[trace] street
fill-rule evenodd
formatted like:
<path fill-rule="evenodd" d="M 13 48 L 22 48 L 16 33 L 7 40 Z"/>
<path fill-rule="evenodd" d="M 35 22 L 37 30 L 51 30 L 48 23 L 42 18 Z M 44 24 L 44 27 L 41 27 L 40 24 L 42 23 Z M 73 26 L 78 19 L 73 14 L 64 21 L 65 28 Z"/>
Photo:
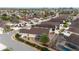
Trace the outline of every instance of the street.
<path fill-rule="evenodd" d="M 0 43 L 6 44 L 5 45 L 9 48 L 10 48 L 14 51 L 35 51 L 35 49 L 25 44 L 12 39 L 11 36 L 17 32 L 15 31 L 10 32 L 5 34 L 0 34 Z"/>

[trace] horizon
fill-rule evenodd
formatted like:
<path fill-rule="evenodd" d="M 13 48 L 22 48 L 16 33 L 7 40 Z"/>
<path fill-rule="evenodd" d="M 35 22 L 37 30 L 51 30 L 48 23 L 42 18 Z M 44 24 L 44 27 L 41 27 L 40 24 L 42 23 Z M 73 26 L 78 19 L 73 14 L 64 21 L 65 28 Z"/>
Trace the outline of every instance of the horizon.
<path fill-rule="evenodd" d="M 21 0 L 20 1 L 18 0 L 14 1 L 16 0 L 8 0 L 4 1 L 6 0 L 1 0 L 0 3 L 0 8 L 6 8 L 4 7 L 11 8 L 39 8 L 37 7 L 42 8 L 59 8 L 60 6 L 60 8 L 64 7 L 68 8 L 72 7 L 75 8 L 79 8 L 79 2 L 76 2 L 79 0 L 51 0 L 53 1 L 49 0 L 27 0 L 29 1 Z"/>

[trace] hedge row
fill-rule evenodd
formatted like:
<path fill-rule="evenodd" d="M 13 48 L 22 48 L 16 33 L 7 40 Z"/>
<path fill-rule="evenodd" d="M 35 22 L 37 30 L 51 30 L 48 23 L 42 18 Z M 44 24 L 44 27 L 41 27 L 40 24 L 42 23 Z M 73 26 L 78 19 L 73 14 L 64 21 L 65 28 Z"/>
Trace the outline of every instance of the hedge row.
<path fill-rule="evenodd" d="M 2 51 L 12 51 L 9 49 L 5 49 Z"/>

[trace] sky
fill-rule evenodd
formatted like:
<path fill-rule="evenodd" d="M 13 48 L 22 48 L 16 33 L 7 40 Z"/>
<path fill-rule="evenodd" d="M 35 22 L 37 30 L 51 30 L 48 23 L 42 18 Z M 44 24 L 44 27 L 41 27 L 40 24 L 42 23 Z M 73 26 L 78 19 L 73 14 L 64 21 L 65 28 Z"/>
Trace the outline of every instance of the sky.
<path fill-rule="evenodd" d="M 2 8 L 9 7 L 18 8 L 16 7 L 21 8 L 35 8 L 33 7 L 38 8 L 38 7 L 41 8 L 41 7 L 44 8 L 44 7 L 48 8 L 61 7 L 79 7 L 79 1 L 77 0 L 0 0 L 0 7 Z"/>

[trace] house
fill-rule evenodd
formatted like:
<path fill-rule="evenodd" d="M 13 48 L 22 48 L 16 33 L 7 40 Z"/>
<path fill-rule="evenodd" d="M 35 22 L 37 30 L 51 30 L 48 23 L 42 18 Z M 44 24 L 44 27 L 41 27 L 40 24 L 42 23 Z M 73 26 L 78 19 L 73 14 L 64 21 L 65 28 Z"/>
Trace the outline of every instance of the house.
<path fill-rule="evenodd" d="M 27 21 L 28 22 L 29 21 L 28 18 L 29 20 L 28 16 L 23 16 L 22 19 L 23 21 Z"/>
<path fill-rule="evenodd" d="M 56 17 L 44 22 L 42 22 L 39 24 L 35 25 L 35 27 L 39 27 L 48 28 L 52 28 L 53 31 L 56 30 L 62 29 L 60 28 L 63 26 L 63 22 L 68 19 L 66 18 L 69 16 L 65 15 L 60 15 Z"/>
<path fill-rule="evenodd" d="M 62 50 L 68 51 L 72 51 L 76 50 L 79 51 L 79 18 L 75 18 L 77 19 L 73 20 L 68 30 L 67 29 L 67 33 L 64 33 L 64 35 L 63 34 L 62 36 L 64 41 L 63 42 L 62 40 L 62 45 L 58 40 L 56 46 L 57 49 Z M 65 35 L 65 34 L 69 34 L 67 35 Z M 56 39 L 57 40 L 59 39 L 60 38 Z M 59 35 L 59 37 L 60 37 L 60 36 Z M 66 40 L 64 40 L 64 39 L 65 39 Z"/>
<path fill-rule="evenodd" d="M 48 28 L 52 28 L 53 32 L 55 29 L 59 29 L 60 23 L 58 22 L 43 22 L 40 24 L 38 24 L 34 27 L 39 27 Z"/>
<path fill-rule="evenodd" d="M 68 16 L 66 15 L 60 15 L 57 17 L 53 18 L 50 20 L 48 21 L 51 22 L 60 22 L 60 24 L 63 24 L 64 21 L 67 20 Z"/>
<path fill-rule="evenodd" d="M 19 32 L 22 36 L 23 37 L 25 37 L 29 39 L 29 40 L 33 39 L 31 40 L 35 40 L 36 37 L 41 35 L 42 34 L 47 34 L 48 36 L 49 32 L 50 29 L 46 28 L 32 27 L 34 28 L 28 29 L 20 29 Z"/>
<path fill-rule="evenodd" d="M 56 39 L 56 44 L 55 48 L 59 50 L 68 51 L 79 51 L 79 35 L 73 34 L 69 35 L 71 36 L 59 35 Z"/>
<path fill-rule="evenodd" d="M 69 37 L 65 37 L 67 42 L 69 43 L 66 43 L 66 45 L 74 49 L 79 51 L 79 35 L 73 34 L 72 33 Z M 72 44 L 69 44 L 70 43 Z"/>

